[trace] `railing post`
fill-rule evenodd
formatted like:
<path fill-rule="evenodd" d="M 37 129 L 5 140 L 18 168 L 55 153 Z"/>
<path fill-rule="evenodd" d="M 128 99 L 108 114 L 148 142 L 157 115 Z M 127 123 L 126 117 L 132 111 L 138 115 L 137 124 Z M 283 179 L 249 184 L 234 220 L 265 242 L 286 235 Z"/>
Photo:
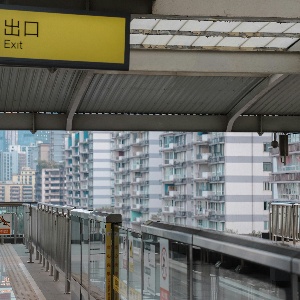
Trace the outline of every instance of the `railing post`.
<path fill-rule="evenodd" d="M 29 261 L 26 262 L 28 263 L 33 263 L 32 258 L 32 207 L 30 203 L 29 212 Z"/>
<path fill-rule="evenodd" d="M 13 213 L 14 217 L 14 244 L 16 244 L 16 243 L 17 235 L 16 237 L 17 233 L 17 213 Z"/>
<path fill-rule="evenodd" d="M 192 245 L 188 245 L 189 249 L 189 256 L 188 254 L 189 262 L 188 270 L 189 286 L 189 297 L 187 297 L 191 300 L 193 299 L 193 245 L 191 244 Z"/>
<path fill-rule="evenodd" d="M 67 253 L 65 256 L 65 264 L 66 268 L 65 273 L 65 292 L 66 294 L 70 294 L 70 283 L 69 272 L 71 255 L 70 250 L 70 245 L 71 241 L 70 236 L 70 213 L 69 209 L 67 209 L 66 224 L 67 224 L 66 229 L 66 234 L 67 246 L 67 250 L 66 248 Z"/>

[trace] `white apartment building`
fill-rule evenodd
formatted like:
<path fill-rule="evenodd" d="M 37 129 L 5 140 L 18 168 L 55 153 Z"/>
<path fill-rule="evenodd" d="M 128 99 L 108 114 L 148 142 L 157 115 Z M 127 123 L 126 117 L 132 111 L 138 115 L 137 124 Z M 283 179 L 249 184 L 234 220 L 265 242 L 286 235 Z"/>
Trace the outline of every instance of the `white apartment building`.
<path fill-rule="evenodd" d="M 45 203 L 52 204 L 64 205 L 65 203 L 64 199 L 65 187 L 65 181 L 64 172 L 63 168 L 43 168 L 37 172 L 37 188 L 36 193 L 37 201 Z"/>
<path fill-rule="evenodd" d="M 161 209 L 161 182 L 161 170 L 160 166 L 161 162 L 161 155 L 159 151 L 159 136 L 162 132 L 156 132 L 140 131 L 138 132 L 117 132 L 112 134 L 112 161 L 114 189 L 113 188 L 114 202 L 114 209 L 115 213 L 121 213 L 123 217 L 123 222 L 126 226 L 138 229 L 142 222 L 146 221 L 156 216 Z"/>
<path fill-rule="evenodd" d="M 271 198 L 272 193 L 269 181 L 269 176 L 272 166 L 269 154 L 269 145 L 271 141 L 271 135 L 267 134 L 260 136 L 256 133 L 186 133 L 166 132 L 161 137 L 161 149 L 163 156 L 162 179 L 162 220 L 169 223 L 206 228 L 215 230 L 235 232 L 240 234 L 267 231 L 268 212 L 267 203 Z"/>
<path fill-rule="evenodd" d="M 65 161 L 66 183 L 66 202 L 70 205 L 78 207 L 91 208 L 95 209 L 100 208 L 111 207 L 111 171 L 110 150 L 111 136 L 110 132 L 94 132 L 83 131 L 71 133 L 65 138 Z"/>
<path fill-rule="evenodd" d="M 289 154 L 286 159 L 286 164 L 283 163 L 281 158 L 279 154 L 279 148 L 271 148 L 271 154 L 273 162 L 273 168 L 270 180 L 273 184 L 273 199 L 283 201 L 299 201 L 300 197 L 300 134 L 289 134 L 289 141 L 288 150 Z"/>

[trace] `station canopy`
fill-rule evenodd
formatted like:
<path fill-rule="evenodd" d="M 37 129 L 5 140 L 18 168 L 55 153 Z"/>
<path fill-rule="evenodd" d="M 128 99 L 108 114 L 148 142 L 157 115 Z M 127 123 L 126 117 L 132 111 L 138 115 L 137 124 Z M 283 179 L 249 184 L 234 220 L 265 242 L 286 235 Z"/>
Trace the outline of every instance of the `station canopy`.
<path fill-rule="evenodd" d="M 129 67 L 128 71 L 52 67 L 28 66 L 4 64 L 0 66 L 0 129 L 53 130 L 153 130 L 263 132 L 299 132 L 300 116 L 300 19 L 290 11 L 285 17 L 228 15 L 213 16 L 191 15 L 195 1 L 189 0 L 191 11 L 177 16 L 176 8 L 169 8 L 170 14 L 166 14 L 162 1 L 156 1 L 151 14 L 131 14 Z"/>

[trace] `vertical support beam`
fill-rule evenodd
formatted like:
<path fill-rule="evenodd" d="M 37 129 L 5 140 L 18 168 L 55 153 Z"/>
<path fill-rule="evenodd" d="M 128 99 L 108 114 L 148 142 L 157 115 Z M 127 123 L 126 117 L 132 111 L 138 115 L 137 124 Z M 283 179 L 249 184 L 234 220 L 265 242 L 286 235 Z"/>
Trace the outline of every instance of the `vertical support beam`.
<path fill-rule="evenodd" d="M 16 244 L 17 236 L 17 213 L 12 214 L 14 215 L 14 244 Z"/>
<path fill-rule="evenodd" d="M 188 290 L 189 295 L 188 299 L 191 300 L 193 300 L 193 262 L 194 264 L 193 257 L 193 245 L 188 245 L 189 249 L 188 262 L 188 275 L 189 281 L 188 279 L 189 285 L 189 292 Z"/>
<path fill-rule="evenodd" d="M 73 118 L 85 92 L 87 89 L 93 77 L 93 71 L 83 71 L 81 75 L 76 86 L 73 98 L 71 101 L 67 111 L 67 116 L 66 131 L 71 131 L 72 129 Z"/>
<path fill-rule="evenodd" d="M 32 207 L 30 203 L 29 212 L 29 261 L 26 262 L 28 263 L 33 263 L 32 258 Z"/>
<path fill-rule="evenodd" d="M 54 281 L 58 281 L 59 279 L 59 273 L 57 269 L 56 270 L 56 266 L 54 266 Z"/>
<path fill-rule="evenodd" d="M 67 209 L 67 215 L 65 219 L 66 227 L 67 233 L 66 231 L 67 249 L 67 255 L 65 255 L 65 259 L 66 259 L 65 263 L 66 267 L 65 274 L 65 292 L 66 294 L 70 294 L 70 284 L 71 280 L 70 275 L 69 269 L 70 271 L 71 257 L 70 246 L 71 242 L 70 233 L 70 211 L 71 210 Z M 90 268 L 87 269 L 90 270 Z M 89 281 L 90 283 L 90 280 Z"/>
<path fill-rule="evenodd" d="M 277 74 L 263 80 L 238 102 L 227 115 L 228 121 L 226 132 L 231 132 L 234 124 L 238 117 L 244 113 L 252 106 L 256 103 L 265 95 L 277 85 L 287 78 L 288 75 Z M 259 128 L 259 132 L 263 132 L 263 128 Z"/>
<path fill-rule="evenodd" d="M 111 300 L 112 298 L 113 291 L 112 276 L 112 261 L 113 263 L 112 254 L 112 223 L 106 223 L 105 226 L 105 237 L 105 271 L 106 283 L 105 287 L 106 291 L 105 292 L 106 296 L 106 300 Z M 127 299 L 129 299 L 128 296 Z"/>
<path fill-rule="evenodd" d="M 113 253 L 113 260 L 112 264 L 113 270 L 113 298 L 114 300 L 118 300 L 120 299 L 119 294 L 116 290 L 115 292 L 114 286 L 117 285 L 116 289 L 119 290 L 119 227 L 114 225 L 116 225 L 117 224 L 113 224 L 112 230 L 113 234 L 113 247 L 112 245 Z M 141 266 L 141 278 L 143 278 L 142 267 L 142 263 Z M 143 289 L 142 287 L 141 292 L 142 294 Z M 117 280 L 114 279 L 117 278 Z"/>

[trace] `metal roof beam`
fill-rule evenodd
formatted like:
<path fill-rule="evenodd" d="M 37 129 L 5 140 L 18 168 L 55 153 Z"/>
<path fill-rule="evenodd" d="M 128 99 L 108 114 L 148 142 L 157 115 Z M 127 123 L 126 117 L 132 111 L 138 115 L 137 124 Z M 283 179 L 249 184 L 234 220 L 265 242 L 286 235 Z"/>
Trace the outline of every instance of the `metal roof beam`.
<path fill-rule="evenodd" d="M 67 113 L 67 118 L 65 131 L 71 131 L 72 129 L 72 124 L 74 115 L 83 97 L 83 96 L 87 89 L 91 81 L 93 76 L 93 72 L 91 71 L 86 71 L 81 74 L 81 75 L 76 86 L 73 96 L 68 108 Z"/>
<path fill-rule="evenodd" d="M 300 74 L 300 64 L 299 53 L 291 52 L 272 52 L 268 51 L 252 52 L 244 52 L 200 51 L 170 50 L 160 50 L 150 49 L 146 50 L 130 49 L 130 65 L 129 72 L 115 71 L 107 71 L 95 70 L 96 73 L 127 74 L 162 75 L 193 76 L 209 75 L 214 76 L 268 76 L 271 74 Z"/>
<path fill-rule="evenodd" d="M 86 114 L 75 114 L 73 120 L 73 130 L 88 130 L 111 131 L 136 131 L 140 130 L 151 131 L 202 131 L 225 132 L 227 127 L 227 117 L 224 115 L 209 116 L 179 115 L 133 115 Z M 234 123 L 232 130 L 234 132 L 300 132 L 300 116 L 240 116 Z M 2 113 L 0 116 L 0 130 L 32 130 L 32 113 L 22 114 L 17 114 L 13 113 L 7 114 Z M 65 130 L 65 126 L 67 118 L 67 114 L 35 114 L 35 130 Z"/>
<path fill-rule="evenodd" d="M 232 131 L 233 125 L 240 115 L 241 115 L 245 112 L 265 95 L 272 89 L 286 78 L 289 75 L 277 74 L 263 80 L 237 103 L 233 109 L 227 114 L 228 122 L 227 128 L 226 131 L 228 132 Z"/>
<path fill-rule="evenodd" d="M 166 15 L 189 16 L 200 17 L 198 16 L 209 17 L 225 17 L 232 18 L 236 17 L 251 18 L 289 18 L 299 19 L 300 3 L 298 0 L 289 0 L 288 5 L 285 1 L 279 0 L 254 0 L 250 1 L 244 0 L 222 0 L 224 1 L 214 0 L 209 1 L 205 0 L 155 0 L 153 6 L 152 13 L 159 15 Z"/>

